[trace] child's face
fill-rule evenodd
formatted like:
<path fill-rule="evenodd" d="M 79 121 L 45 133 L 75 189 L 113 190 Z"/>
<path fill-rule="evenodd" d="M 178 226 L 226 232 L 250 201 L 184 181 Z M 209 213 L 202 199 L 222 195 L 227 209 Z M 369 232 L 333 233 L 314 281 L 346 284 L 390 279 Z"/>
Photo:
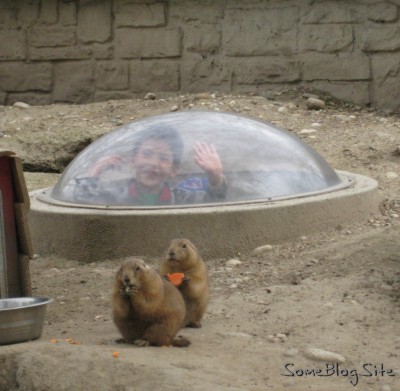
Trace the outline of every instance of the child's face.
<path fill-rule="evenodd" d="M 150 191 L 159 191 L 166 180 L 173 178 L 176 174 L 177 168 L 173 161 L 173 154 L 170 146 L 166 141 L 156 139 L 152 140 L 151 139 L 143 142 L 133 159 L 133 166 L 136 173 L 136 180 L 141 186 L 145 187 Z"/>

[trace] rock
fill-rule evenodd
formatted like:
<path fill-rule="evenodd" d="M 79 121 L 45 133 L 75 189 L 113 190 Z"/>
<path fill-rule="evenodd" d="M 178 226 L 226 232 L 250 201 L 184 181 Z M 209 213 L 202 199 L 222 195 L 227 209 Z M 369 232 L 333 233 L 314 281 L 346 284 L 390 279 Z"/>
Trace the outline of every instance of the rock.
<path fill-rule="evenodd" d="M 299 352 L 300 351 L 296 348 L 290 348 L 284 352 L 283 355 L 286 357 L 292 357 L 296 356 Z"/>
<path fill-rule="evenodd" d="M 312 127 L 319 127 L 323 126 L 319 123 L 315 122 L 310 125 Z"/>
<path fill-rule="evenodd" d="M 321 361 L 331 363 L 344 363 L 346 360 L 343 356 L 337 353 L 332 352 L 316 348 L 307 348 L 303 353 L 304 356 L 312 360 L 319 361 Z"/>
<path fill-rule="evenodd" d="M 385 174 L 386 178 L 390 179 L 394 179 L 398 177 L 398 174 L 395 172 L 388 172 Z"/>
<path fill-rule="evenodd" d="M 286 113 L 288 111 L 286 107 L 282 106 L 283 107 L 279 107 L 277 111 L 281 113 Z"/>
<path fill-rule="evenodd" d="M 311 110 L 320 110 L 324 108 L 325 106 L 325 102 L 319 99 L 313 98 L 308 98 L 306 103 L 306 107 Z"/>
<path fill-rule="evenodd" d="M 0 132 L 0 138 L 4 137 L 6 135 L 2 132 Z"/>
<path fill-rule="evenodd" d="M 179 110 L 179 107 L 177 105 L 173 105 L 175 106 L 172 106 L 170 110 L 171 112 L 175 112 Z"/>
<path fill-rule="evenodd" d="M 299 131 L 299 134 L 311 134 L 317 132 L 317 130 L 315 129 L 303 129 Z"/>
<path fill-rule="evenodd" d="M 335 115 L 335 119 L 339 119 L 338 120 L 346 122 L 351 120 L 352 119 L 351 117 L 346 115 L 338 114 L 339 115 Z"/>
<path fill-rule="evenodd" d="M 16 102 L 12 105 L 15 107 L 22 109 L 27 109 L 31 107 L 29 104 L 22 102 Z"/>
<path fill-rule="evenodd" d="M 252 338 L 252 335 L 242 332 L 237 332 L 231 331 L 233 332 L 227 332 L 226 335 L 235 337 L 246 338 Z"/>
<path fill-rule="evenodd" d="M 271 251 L 273 247 L 270 245 L 266 245 L 258 247 L 252 251 L 250 255 L 253 256 L 260 255 L 266 252 Z"/>
<path fill-rule="evenodd" d="M 398 146 L 394 149 L 393 153 L 394 155 L 399 156 L 400 156 L 400 146 Z"/>
<path fill-rule="evenodd" d="M 226 264 L 226 265 L 233 266 L 237 266 L 241 264 L 242 262 L 240 260 L 236 259 L 231 259 L 227 261 Z"/>
<path fill-rule="evenodd" d="M 146 94 L 144 98 L 146 100 L 155 100 L 157 98 L 155 94 L 150 92 Z"/>

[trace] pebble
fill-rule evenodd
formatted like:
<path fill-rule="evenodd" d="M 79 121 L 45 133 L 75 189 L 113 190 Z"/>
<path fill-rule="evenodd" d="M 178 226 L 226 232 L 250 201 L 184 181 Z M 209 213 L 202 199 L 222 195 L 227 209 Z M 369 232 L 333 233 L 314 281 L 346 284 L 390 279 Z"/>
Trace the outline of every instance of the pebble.
<path fill-rule="evenodd" d="M 324 108 L 325 106 L 325 102 L 322 100 L 314 98 L 308 98 L 306 104 L 307 108 L 311 110 L 320 110 Z"/>
<path fill-rule="evenodd" d="M 146 100 L 155 100 L 157 98 L 155 94 L 154 93 L 150 93 L 150 92 L 146 94 L 144 98 Z"/>
<path fill-rule="evenodd" d="M 296 356 L 299 352 L 300 351 L 296 348 L 290 348 L 284 352 L 283 355 L 286 357 L 292 357 Z"/>
<path fill-rule="evenodd" d="M 303 129 L 299 131 L 299 134 L 311 134 L 317 132 L 317 129 Z"/>
<path fill-rule="evenodd" d="M 308 348 L 303 352 L 304 356 L 312 360 L 318 361 L 322 361 L 330 363 L 343 363 L 346 361 L 344 357 L 340 354 L 320 349 L 316 348 Z"/>
<path fill-rule="evenodd" d="M 398 174 L 395 172 L 387 172 L 386 174 L 386 178 L 390 179 L 394 179 L 398 177 Z"/>
<path fill-rule="evenodd" d="M 255 248 L 250 255 L 254 256 L 255 255 L 260 255 L 264 253 L 272 250 L 274 248 L 270 245 L 266 245 Z"/>
<path fill-rule="evenodd" d="M 180 108 L 176 105 L 175 105 L 171 107 L 170 111 L 173 112 L 180 110 L 178 109 Z"/>
<path fill-rule="evenodd" d="M 283 107 L 279 107 L 277 111 L 281 113 L 286 113 L 288 111 L 286 107 L 282 106 Z"/>
<path fill-rule="evenodd" d="M 0 138 L 4 137 L 6 135 L 2 132 L 0 132 Z"/>
<path fill-rule="evenodd" d="M 247 333 L 241 332 L 227 332 L 226 335 L 231 336 L 245 338 L 252 338 L 252 335 L 251 335 Z"/>
<path fill-rule="evenodd" d="M 22 102 L 16 102 L 12 105 L 15 107 L 23 109 L 27 109 L 30 108 L 30 105 L 26 103 Z"/>
<path fill-rule="evenodd" d="M 314 127 L 319 127 L 323 126 L 319 123 L 315 122 L 316 123 L 313 123 L 309 126 Z"/>
<path fill-rule="evenodd" d="M 242 262 L 240 260 L 236 259 L 231 259 L 227 261 L 226 264 L 226 265 L 233 266 L 237 266 L 241 264 Z"/>
<path fill-rule="evenodd" d="M 350 116 L 339 114 L 340 115 L 335 115 L 335 118 L 342 121 L 350 121 L 352 118 L 353 120 L 352 116 Z"/>
<path fill-rule="evenodd" d="M 239 286 L 236 284 L 231 284 L 230 287 L 231 289 L 235 289 Z"/>

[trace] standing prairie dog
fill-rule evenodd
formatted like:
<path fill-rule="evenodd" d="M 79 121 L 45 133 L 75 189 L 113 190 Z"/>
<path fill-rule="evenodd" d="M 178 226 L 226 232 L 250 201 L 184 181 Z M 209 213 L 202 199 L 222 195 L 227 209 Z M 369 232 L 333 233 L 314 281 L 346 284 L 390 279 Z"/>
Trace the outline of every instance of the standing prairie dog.
<path fill-rule="evenodd" d="M 171 283 L 162 279 L 158 273 L 141 259 L 130 258 L 123 262 L 116 275 L 112 297 L 112 309 L 114 322 L 126 343 L 132 343 L 138 346 L 146 346 L 150 345 L 157 346 L 171 345 L 179 347 L 187 347 L 191 342 L 184 338 L 174 338 L 181 327 L 185 316 L 185 304 L 181 295 Z"/>
<path fill-rule="evenodd" d="M 194 244 L 187 239 L 174 239 L 170 244 L 160 265 L 160 274 L 164 276 L 175 273 L 184 273 L 184 278 L 181 285 L 177 286 L 184 298 L 186 309 L 186 315 L 183 325 L 187 327 L 192 327 L 197 328 L 201 327 L 201 320 L 206 310 L 209 299 L 209 292 L 207 272 L 206 266 Z"/>

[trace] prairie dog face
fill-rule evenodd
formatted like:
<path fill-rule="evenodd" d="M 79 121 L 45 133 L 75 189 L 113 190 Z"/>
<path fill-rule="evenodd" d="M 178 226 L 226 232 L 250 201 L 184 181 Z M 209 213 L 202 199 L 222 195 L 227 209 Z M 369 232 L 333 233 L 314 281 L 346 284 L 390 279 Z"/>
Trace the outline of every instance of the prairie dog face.
<path fill-rule="evenodd" d="M 195 264 L 197 260 L 198 256 L 197 250 L 193 244 L 187 239 L 174 239 L 171 243 L 165 254 L 167 261 L 172 265 L 177 265 L 189 267 Z"/>
<path fill-rule="evenodd" d="M 135 289 L 136 288 L 140 288 L 142 279 L 144 275 L 149 268 L 149 266 L 141 259 L 126 259 L 122 264 L 120 268 L 117 273 L 117 278 L 120 282 L 125 290 Z"/>

